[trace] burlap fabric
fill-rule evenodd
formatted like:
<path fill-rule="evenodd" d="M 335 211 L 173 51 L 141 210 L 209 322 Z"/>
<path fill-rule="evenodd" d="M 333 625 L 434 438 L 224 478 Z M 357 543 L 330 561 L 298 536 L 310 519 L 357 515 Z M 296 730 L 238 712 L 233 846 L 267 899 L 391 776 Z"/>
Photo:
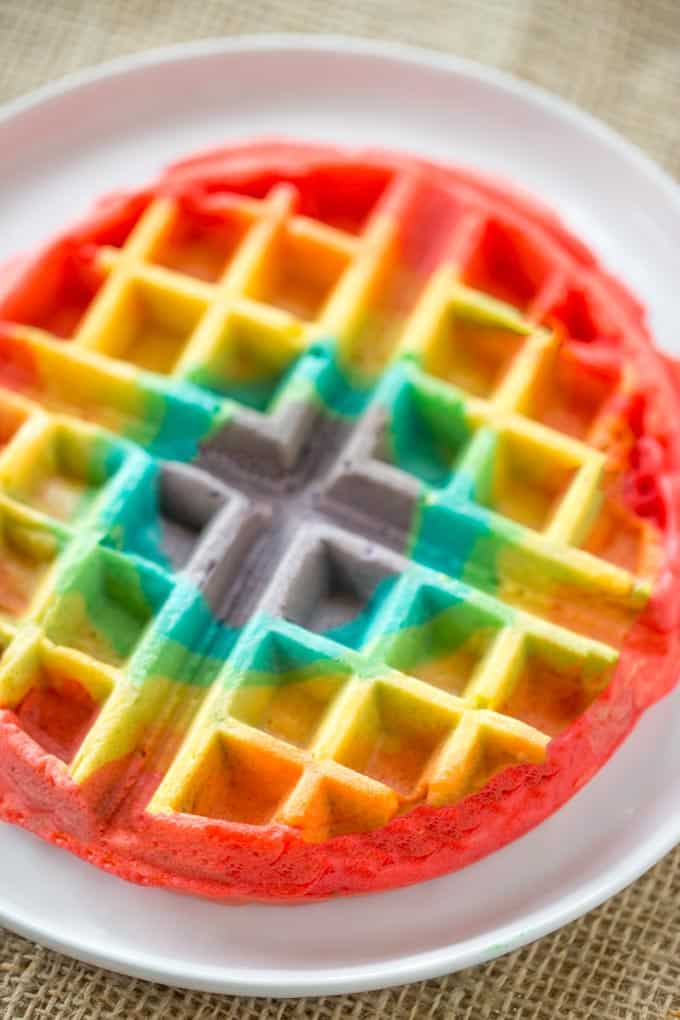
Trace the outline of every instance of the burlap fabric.
<path fill-rule="evenodd" d="M 410 0 L 350 0 L 334 5 L 325 0 L 251 0 L 244 4 L 222 0 L 44 0 L 0 0 L 0 102 L 84 65 L 153 46 L 213 35 L 268 31 L 339 32 L 401 40 L 442 49 L 501 67 L 538 83 L 587 108 L 637 142 L 671 172 L 680 176 L 680 0 L 454 0 Z M 492 963 L 447 978 L 378 993 L 281 1002 L 220 997 L 180 991 L 118 977 L 78 963 L 5 933 L 0 950 L 0 1005 L 2 1017 L 14 1020 L 129 1020 L 198 1020 L 251 1017 L 311 1020 L 367 1020 L 371 1017 L 541 1020 L 595 1018 L 599 1020 L 669 1020 L 680 1015 L 680 848 L 624 893 L 561 932 Z"/>

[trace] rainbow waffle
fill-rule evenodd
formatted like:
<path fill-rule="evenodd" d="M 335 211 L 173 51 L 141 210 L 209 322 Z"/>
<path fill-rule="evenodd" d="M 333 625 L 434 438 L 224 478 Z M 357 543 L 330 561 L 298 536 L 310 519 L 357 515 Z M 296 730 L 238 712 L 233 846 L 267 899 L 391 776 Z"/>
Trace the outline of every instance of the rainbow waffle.
<path fill-rule="evenodd" d="M 673 686 L 678 664 L 678 484 L 680 438 L 671 425 L 680 411 L 674 371 L 650 345 L 639 306 L 545 210 L 506 187 L 411 158 L 281 143 L 229 147 L 174 166 L 150 189 L 101 201 L 89 218 L 34 257 L 5 271 L 0 295 L 0 814 L 126 878 L 222 897 L 301 899 L 382 888 L 432 876 L 467 863 L 514 838 L 555 810 L 607 759 L 643 709 Z"/>

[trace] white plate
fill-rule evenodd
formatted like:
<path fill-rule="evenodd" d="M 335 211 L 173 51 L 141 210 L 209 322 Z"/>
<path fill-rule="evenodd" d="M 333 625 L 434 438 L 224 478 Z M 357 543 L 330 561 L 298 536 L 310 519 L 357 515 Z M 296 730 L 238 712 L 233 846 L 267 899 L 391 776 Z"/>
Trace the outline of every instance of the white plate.
<path fill-rule="evenodd" d="M 267 37 L 207 42 L 128 59 L 48 88 L 0 110 L 0 259 L 34 244 L 86 209 L 90 200 L 107 189 L 146 181 L 171 159 L 229 138 L 271 133 L 400 147 L 502 173 L 547 199 L 648 304 L 657 338 L 680 353 L 677 325 L 677 271 L 680 242 L 680 195 L 675 185 L 638 152 L 586 116 L 524 84 L 458 60 L 399 47 L 325 38 Z M 631 882 L 680 840 L 680 689 L 648 714 L 611 762 L 566 807 L 523 839 L 460 873 L 395 892 L 297 907 L 224 906 L 123 883 L 11 827 L 0 826 L 0 850 L 4 879 L 0 900 L 0 920 L 8 927 L 68 954 L 129 974 L 199 989 L 265 995 L 324 994 L 381 987 L 446 973 L 505 953 L 572 920 Z"/>

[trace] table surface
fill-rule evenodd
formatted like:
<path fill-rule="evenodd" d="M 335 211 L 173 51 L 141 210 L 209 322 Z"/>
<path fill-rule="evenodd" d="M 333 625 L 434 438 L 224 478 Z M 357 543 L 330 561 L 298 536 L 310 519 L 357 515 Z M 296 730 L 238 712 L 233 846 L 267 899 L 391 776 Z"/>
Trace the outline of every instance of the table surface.
<path fill-rule="evenodd" d="M 680 2 L 676 0 L 531 0 L 425 0 L 418 4 L 387 0 L 346 0 L 339 6 L 323 0 L 202 0 L 198 5 L 179 0 L 50 0 L 0 0 L 0 102 L 80 67 L 150 47 L 214 35 L 270 31 L 334 32 L 409 41 L 491 64 L 539 84 L 584 107 L 632 139 L 674 175 L 680 176 Z M 671 1020 L 680 1013 L 680 847 L 631 887 L 600 908 L 550 937 L 488 964 L 445 978 L 376 993 L 282 1002 L 223 997 L 170 989 L 89 967 L 4 932 L 0 949 L 0 1016 L 14 1020 L 129 1020 L 204 1020 L 227 1017 L 266 1020 L 366 1020 L 373 1017 L 490 1020 L 572 1020 Z"/>

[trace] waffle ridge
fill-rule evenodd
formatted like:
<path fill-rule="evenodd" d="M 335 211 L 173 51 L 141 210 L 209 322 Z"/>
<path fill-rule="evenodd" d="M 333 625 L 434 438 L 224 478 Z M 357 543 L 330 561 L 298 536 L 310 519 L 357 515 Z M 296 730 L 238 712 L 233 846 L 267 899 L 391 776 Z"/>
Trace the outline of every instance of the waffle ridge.
<path fill-rule="evenodd" d="M 58 319 L 45 307 L 2 329 L 5 388 L 0 391 L 0 529 L 4 553 L 0 586 L 0 701 L 81 791 L 103 830 L 125 818 L 126 803 L 141 804 L 146 818 L 199 819 L 231 828 L 285 826 L 312 843 L 377 829 L 416 807 L 454 805 L 510 766 L 544 763 L 549 742 L 580 718 L 611 680 L 626 633 L 650 599 L 659 558 L 656 528 L 613 503 L 609 494 L 620 474 L 612 423 L 632 384 L 626 374 L 603 370 L 592 388 L 561 399 L 562 378 L 585 369 L 566 362 L 559 313 L 588 324 L 574 281 L 549 247 L 480 205 L 467 185 L 432 183 L 421 167 L 405 165 L 391 173 L 359 223 L 300 212 L 296 183 L 274 182 L 257 197 L 237 189 L 205 195 L 201 240 L 187 233 L 192 203 L 169 188 L 152 196 L 122 243 L 90 243 L 72 315 L 62 292 Z M 64 703 L 57 733 L 41 729 L 48 705 Z M 524 244 L 538 250 L 539 280 L 521 267 Z M 632 554 L 614 541 L 612 520 L 630 530 Z M 422 271 L 405 272 L 401 253 L 412 246 Z M 36 387 L 26 364 L 40 364 L 43 383 Z"/>

